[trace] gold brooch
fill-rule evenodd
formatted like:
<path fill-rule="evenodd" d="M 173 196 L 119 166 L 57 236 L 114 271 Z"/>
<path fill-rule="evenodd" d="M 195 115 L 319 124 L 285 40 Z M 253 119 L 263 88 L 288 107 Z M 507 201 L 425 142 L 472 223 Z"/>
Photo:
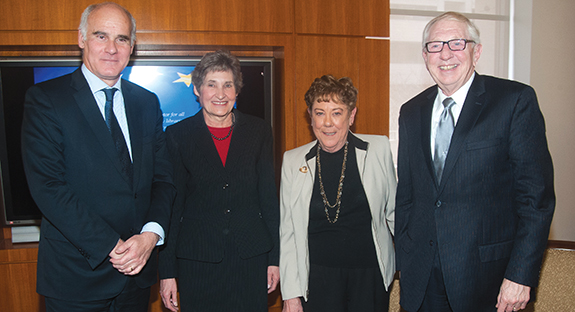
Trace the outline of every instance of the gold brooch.
<path fill-rule="evenodd" d="M 299 168 L 299 171 L 303 173 L 307 173 L 308 171 L 308 170 L 307 166 L 302 166 L 304 167 Z"/>

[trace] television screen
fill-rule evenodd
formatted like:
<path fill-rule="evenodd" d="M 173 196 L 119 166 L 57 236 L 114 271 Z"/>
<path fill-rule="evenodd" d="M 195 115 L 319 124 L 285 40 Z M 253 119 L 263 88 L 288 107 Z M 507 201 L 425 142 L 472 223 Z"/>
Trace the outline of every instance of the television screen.
<path fill-rule="evenodd" d="M 80 59 L 69 59 L 53 58 L 51 59 L 10 59 L 0 60 L 0 163 L 4 220 L 6 225 L 27 224 L 38 224 L 41 219 L 41 213 L 31 197 L 24 174 L 20 148 L 20 137 L 24 98 L 28 88 L 34 84 L 71 73 L 81 65 Z M 130 63 L 123 73 L 123 78 L 133 82 L 157 94 L 159 98 L 164 118 L 164 128 L 183 119 L 194 115 L 201 109 L 193 90 L 191 79 L 191 73 L 200 59 L 178 58 L 138 58 Z M 273 58 L 259 58 L 257 59 L 240 59 L 244 86 L 236 101 L 236 108 L 241 111 L 261 118 L 272 124 L 272 80 Z"/>

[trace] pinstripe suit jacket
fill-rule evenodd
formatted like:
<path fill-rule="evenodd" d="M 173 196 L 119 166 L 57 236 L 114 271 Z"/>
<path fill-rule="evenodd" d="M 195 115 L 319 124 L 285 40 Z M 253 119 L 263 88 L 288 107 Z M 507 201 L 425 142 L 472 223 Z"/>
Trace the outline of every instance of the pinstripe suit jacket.
<path fill-rule="evenodd" d="M 396 244 L 397 266 L 401 273 L 401 306 L 410 311 L 416 311 L 423 299 L 435 253 L 439 254 L 448 298 L 454 311 L 493 311 L 503 278 L 528 286 L 536 286 L 543 253 L 545 249 L 555 203 L 552 162 L 546 142 L 544 121 L 533 88 L 520 83 L 476 74 L 466 99 L 452 138 L 441 183 L 435 178 L 430 147 L 431 111 L 438 87 L 434 86 L 424 91 L 402 106 L 399 121 L 398 184 L 396 218 Z"/>
<path fill-rule="evenodd" d="M 233 235 L 239 256 L 245 259 L 269 252 L 269 265 L 279 265 L 279 206 L 274 175 L 271 128 L 262 120 L 235 110 L 236 122 L 232 135 L 225 168 L 222 163 L 204 119 L 202 111 L 166 129 L 167 144 L 170 152 L 174 168 L 174 182 L 178 191 L 166 246 L 160 253 L 160 278 L 194 278 L 179 275 L 177 268 L 177 258 L 216 263 L 222 260 L 225 252 L 225 240 L 227 235 Z"/>

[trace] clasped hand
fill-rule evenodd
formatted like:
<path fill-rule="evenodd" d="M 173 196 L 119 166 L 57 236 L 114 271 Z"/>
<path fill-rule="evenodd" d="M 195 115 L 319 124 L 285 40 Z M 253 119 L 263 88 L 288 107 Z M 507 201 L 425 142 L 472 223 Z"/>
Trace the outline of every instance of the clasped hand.
<path fill-rule="evenodd" d="M 133 236 L 126 241 L 120 239 L 113 250 L 109 253 L 110 261 L 115 269 L 126 275 L 136 275 L 141 271 L 147 262 L 159 238 L 157 234 L 150 232 L 145 232 Z"/>

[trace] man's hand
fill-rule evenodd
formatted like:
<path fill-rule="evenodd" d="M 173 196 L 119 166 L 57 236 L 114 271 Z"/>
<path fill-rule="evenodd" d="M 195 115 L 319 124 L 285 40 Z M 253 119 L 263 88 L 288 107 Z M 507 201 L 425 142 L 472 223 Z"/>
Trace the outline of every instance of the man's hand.
<path fill-rule="evenodd" d="M 123 244 L 125 242 L 121 239 L 119 239 L 116 245 L 113 250 L 109 253 L 109 257 L 116 259 L 120 259 L 122 255 L 115 252 L 119 246 Z"/>
<path fill-rule="evenodd" d="M 279 275 L 279 267 L 277 266 L 268 266 L 267 273 L 267 280 L 268 294 L 274 291 L 276 288 L 278 284 L 280 276 Z"/>
<path fill-rule="evenodd" d="M 170 278 L 166 279 L 160 279 L 160 294 L 165 307 L 171 311 L 175 312 L 179 309 L 178 305 L 177 294 L 177 283 L 175 278 Z"/>
<path fill-rule="evenodd" d="M 142 270 L 150 256 L 159 238 L 157 234 L 150 232 L 145 232 L 133 236 L 124 242 L 120 240 L 114 249 L 110 253 L 110 261 L 118 271 L 126 275 L 136 275 Z"/>
<path fill-rule="evenodd" d="M 507 279 L 504 279 L 501 286 L 499 296 L 498 294 L 496 309 L 497 307 L 497 312 L 510 312 L 525 309 L 530 297 L 530 287 L 513 282 Z"/>

